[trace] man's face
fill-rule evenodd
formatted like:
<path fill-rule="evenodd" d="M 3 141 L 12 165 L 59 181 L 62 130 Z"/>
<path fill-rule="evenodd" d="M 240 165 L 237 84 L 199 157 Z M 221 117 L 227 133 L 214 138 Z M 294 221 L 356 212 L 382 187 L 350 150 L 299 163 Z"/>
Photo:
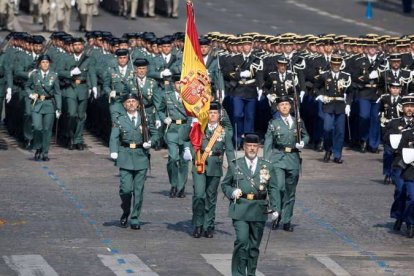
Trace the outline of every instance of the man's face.
<path fill-rule="evenodd" d="M 284 53 L 289 54 L 293 51 L 293 45 L 291 44 L 285 44 L 287 45 L 283 45 L 282 48 Z"/>
<path fill-rule="evenodd" d="M 157 44 L 152 44 L 151 47 L 152 53 L 156 54 L 157 55 L 160 53 L 159 48 Z"/>
<path fill-rule="evenodd" d="M 331 70 L 336 73 L 339 72 L 341 64 L 335 63 L 330 63 Z"/>
<path fill-rule="evenodd" d="M 279 73 L 284 74 L 286 72 L 287 68 L 287 64 L 279 63 L 277 63 L 277 69 Z"/>
<path fill-rule="evenodd" d="M 252 160 L 256 158 L 259 150 L 259 144 L 255 143 L 244 143 L 243 146 L 245 154 L 245 155 L 248 159 Z"/>
<path fill-rule="evenodd" d="M 36 54 L 40 54 L 41 53 L 43 48 L 43 44 L 33 44 L 33 50 Z"/>
<path fill-rule="evenodd" d="M 394 86 L 390 86 L 390 93 L 392 96 L 396 96 L 400 94 L 401 90 L 401 87 Z"/>
<path fill-rule="evenodd" d="M 219 119 L 219 111 L 217 110 L 210 110 L 209 113 L 209 123 L 213 124 L 218 123 Z"/>
<path fill-rule="evenodd" d="M 48 71 L 49 67 L 50 64 L 48 60 L 42 60 L 40 63 L 40 69 L 45 72 Z"/>
<path fill-rule="evenodd" d="M 368 46 L 367 48 L 366 46 L 366 51 L 369 56 L 373 56 L 377 54 L 377 47 L 373 46 Z"/>
<path fill-rule="evenodd" d="M 242 50 L 244 54 L 249 54 L 251 51 L 252 47 L 252 43 L 245 43 L 240 46 L 242 46 Z"/>
<path fill-rule="evenodd" d="M 137 43 L 137 42 L 135 38 L 131 38 L 127 41 L 129 42 L 129 47 L 133 48 L 136 47 Z"/>
<path fill-rule="evenodd" d="M 128 49 L 129 47 L 128 43 L 120 43 L 119 48 L 122 49 Z"/>
<path fill-rule="evenodd" d="M 398 70 L 401 66 L 401 61 L 390 61 L 390 65 L 393 70 Z"/>
<path fill-rule="evenodd" d="M 333 49 L 332 45 L 324 45 L 324 52 L 327 54 L 331 54 L 333 50 Z"/>
<path fill-rule="evenodd" d="M 78 54 L 82 52 L 84 48 L 84 47 L 83 43 L 79 42 L 75 42 L 74 44 L 73 42 L 73 49 L 74 53 Z"/>
<path fill-rule="evenodd" d="M 290 113 L 291 108 L 291 104 L 288 102 L 282 102 L 277 105 L 277 108 L 279 112 L 282 116 L 288 116 Z"/>
<path fill-rule="evenodd" d="M 403 107 L 403 111 L 405 116 L 408 117 L 412 117 L 414 114 L 414 104 L 404 104 Z"/>
<path fill-rule="evenodd" d="M 171 53 L 172 49 L 172 45 L 170 44 L 163 44 L 162 47 L 162 53 L 165 55 L 167 55 Z"/>
<path fill-rule="evenodd" d="M 126 66 L 126 65 L 128 62 L 128 56 L 118 56 L 117 58 L 118 62 L 118 65 L 122 67 Z"/>
<path fill-rule="evenodd" d="M 144 78 L 146 76 L 148 68 L 147 70 L 147 66 L 139 66 L 141 67 L 136 67 L 135 70 L 135 74 L 140 78 Z"/>
<path fill-rule="evenodd" d="M 210 45 L 202 45 L 200 46 L 202 55 L 205 56 L 209 54 L 210 50 Z"/>
<path fill-rule="evenodd" d="M 137 100 L 133 99 L 130 99 L 126 100 L 123 104 L 125 109 L 126 109 L 128 113 L 134 113 L 137 109 L 139 104 Z"/>

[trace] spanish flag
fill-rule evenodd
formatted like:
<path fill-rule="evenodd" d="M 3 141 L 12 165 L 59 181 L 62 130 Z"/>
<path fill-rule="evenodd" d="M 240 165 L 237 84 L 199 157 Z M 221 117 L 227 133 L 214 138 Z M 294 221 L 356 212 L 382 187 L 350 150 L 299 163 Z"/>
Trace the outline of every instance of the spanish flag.
<path fill-rule="evenodd" d="M 198 123 L 193 124 L 190 134 L 190 139 L 193 146 L 196 151 L 200 151 L 202 140 L 202 136 L 205 128 L 208 122 L 208 114 L 210 106 L 211 92 L 211 85 L 207 70 L 204 63 L 202 56 L 196 27 L 192 1 L 188 0 L 187 3 L 187 15 L 185 41 L 183 53 L 181 79 L 181 96 L 186 110 L 189 115 L 198 118 Z"/>

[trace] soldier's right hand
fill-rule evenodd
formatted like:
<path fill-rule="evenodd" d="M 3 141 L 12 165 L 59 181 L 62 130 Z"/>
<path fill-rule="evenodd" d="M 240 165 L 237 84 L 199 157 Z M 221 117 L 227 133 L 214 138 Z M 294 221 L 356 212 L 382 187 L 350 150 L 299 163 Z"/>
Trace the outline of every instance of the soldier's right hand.
<path fill-rule="evenodd" d="M 5 99 L 6 99 L 6 103 L 9 103 L 12 97 L 12 90 L 11 88 L 7 88 L 6 92 L 7 91 Z"/>
<path fill-rule="evenodd" d="M 241 189 L 238 188 L 236 189 L 232 192 L 232 198 L 235 199 L 239 199 L 241 197 L 242 193 Z"/>
<path fill-rule="evenodd" d="M 37 100 L 38 96 L 38 94 L 36 93 L 31 93 L 29 96 L 29 98 L 33 100 Z"/>
<path fill-rule="evenodd" d="M 167 68 L 168 69 L 166 69 L 162 71 L 161 72 L 160 76 L 162 77 L 160 78 L 167 77 L 168 77 L 172 75 L 171 71 Z"/>
<path fill-rule="evenodd" d="M 118 157 L 118 153 L 116 152 L 112 152 L 110 155 L 111 159 L 116 160 Z"/>
<path fill-rule="evenodd" d="M 276 221 L 278 219 L 279 215 L 280 214 L 276 211 L 274 211 L 271 216 L 272 217 L 272 221 Z"/>
<path fill-rule="evenodd" d="M 269 101 L 269 102 L 274 103 L 277 97 L 276 94 L 267 94 L 267 96 L 266 96 Z"/>
<path fill-rule="evenodd" d="M 80 75 L 81 74 L 81 70 L 77 67 L 76 67 L 70 71 L 70 75 L 72 76 L 76 75 Z"/>
<path fill-rule="evenodd" d="M 114 90 L 112 90 L 109 95 L 110 98 L 115 98 L 116 96 L 116 91 Z"/>
<path fill-rule="evenodd" d="M 323 95 L 320 95 L 316 97 L 315 100 L 318 101 L 324 102 L 324 100 Z"/>
<path fill-rule="evenodd" d="M 370 80 L 371 79 L 375 79 L 379 77 L 378 71 L 376 70 L 372 71 L 369 75 Z"/>
<path fill-rule="evenodd" d="M 169 117 L 167 117 L 164 119 L 164 123 L 168 125 L 170 125 L 172 121 L 173 120 Z"/>
<path fill-rule="evenodd" d="M 251 77 L 251 72 L 249 70 L 245 70 L 240 73 L 240 77 L 244 78 L 248 78 Z"/>

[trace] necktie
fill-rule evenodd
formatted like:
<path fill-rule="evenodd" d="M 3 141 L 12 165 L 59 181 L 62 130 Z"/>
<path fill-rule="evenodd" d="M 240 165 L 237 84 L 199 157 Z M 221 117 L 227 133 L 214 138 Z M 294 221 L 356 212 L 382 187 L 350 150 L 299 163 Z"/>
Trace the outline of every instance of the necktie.
<path fill-rule="evenodd" d="M 167 62 L 168 64 L 168 59 L 166 55 L 164 58 L 166 64 Z"/>
<path fill-rule="evenodd" d="M 122 68 L 121 71 L 122 76 L 125 76 L 125 68 Z"/>
<path fill-rule="evenodd" d="M 396 97 L 393 97 L 392 105 L 393 103 L 393 106 L 396 102 Z"/>
<path fill-rule="evenodd" d="M 394 71 L 394 77 L 397 78 L 397 73 L 398 72 Z"/>
<path fill-rule="evenodd" d="M 46 78 L 46 73 L 43 73 L 43 80 L 47 79 Z"/>
<path fill-rule="evenodd" d="M 253 162 L 251 161 L 249 166 L 250 174 L 253 175 L 254 173 L 253 166 Z"/>
<path fill-rule="evenodd" d="M 285 118 L 284 119 L 285 124 L 289 127 L 289 122 L 287 117 Z"/>
<path fill-rule="evenodd" d="M 132 119 L 132 122 L 135 128 L 136 125 L 136 120 L 135 122 L 136 117 L 134 116 L 130 119 Z"/>
<path fill-rule="evenodd" d="M 285 75 L 283 74 L 281 74 L 281 79 L 283 83 L 285 79 Z"/>

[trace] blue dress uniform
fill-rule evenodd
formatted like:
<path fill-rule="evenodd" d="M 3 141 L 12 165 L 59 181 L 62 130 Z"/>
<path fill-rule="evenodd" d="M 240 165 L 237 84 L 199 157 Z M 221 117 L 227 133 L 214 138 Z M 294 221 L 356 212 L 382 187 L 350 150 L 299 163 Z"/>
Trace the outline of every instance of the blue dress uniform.
<path fill-rule="evenodd" d="M 230 65 L 223 69 L 224 78 L 228 80 L 234 88 L 232 93 L 233 121 L 233 128 L 235 132 L 234 137 L 238 144 L 236 147 L 240 148 L 242 141 L 242 133 L 254 132 L 254 124 L 258 94 L 261 90 L 263 85 L 263 73 L 262 75 L 263 64 L 261 59 L 250 52 L 248 55 L 238 54 L 231 58 Z M 248 36 L 239 38 L 239 43 L 252 43 L 252 38 Z"/>
<path fill-rule="evenodd" d="M 342 163 L 342 154 L 345 132 L 345 114 L 346 112 L 350 113 L 350 107 L 352 100 L 352 96 L 348 89 L 352 83 L 350 75 L 346 72 L 329 70 L 324 72 L 316 77 L 317 81 L 315 85 L 319 92 L 316 99 L 323 103 L 322 109 L 324 114 L 324 146 L 325 152 L 324 161 L 329 162 L 333 152 L 334 162 L 339 164 Z M 332 56 L 330 61 L 332 65 L 341 66 L 343 59 L 339 56 Z"/>
<path fill-rule="evenodd" d="M 390 65 L 390 68 L 381 72 L 379 76 L 378 87 L 382 94 L 386 93 L 385 89 L 387 89 L 386 85 L 393 83 L 400 83 L 402 87 L 401 95 L 406 95 L 414 90 L 414 83 L 412 83 L 412 78 L 410 70 L 402 69 L 401 67 L 402 61 L 401 54 L 394 53 L 389 55 L 388 59 L 387 59 Z"/>
<path fill-rule="evenodd" d="M 269 210 L 273 211 L 280 212 L 280 192 L 276 182 L 276 176 L 272 166 L 267 160 L 257 157 L 253 160 L 247 161 L 245 156 L 234 161 L 234 165 L 230 166 L 221 184 L 222 190 L 226 197 L 230 199 L 230 202 L 228 215 L 232 220 L 236 235 L 232 257 L 232 261 L 231 268 L 233 276 L 255 275 L 260 250 L 259 249 Z M 259 137 L 256 135 L 249 134 L 245 136 L 245 143 L 252 143 L 259 144 Z M 236 199 L 234 193 L 239 188 L 241 192 L 241 197 Z M 251 166 L 251 161 L 255 162 L 256 167 Z"/>
<path fill-rule="evenodd" d="M 403 168 L 401 173 L 401 177 L 403 181 L 402 187 L 398 187 L 399 191 L 395 193 L 395 200 L 392 207 L 391 211 L 391 215 L 397 219 L 397 220 L 394 226 L 394 230 L 400 230 L 402 222 L 405 222 L 407 226 L 407 235 L 410 239 L 414 237 L 414 168 L 413 164 L 414 158 L 409 154 L 405 154 L 403 150 L 412 150 L 414 146 L 414 132 L 412 128 L 403 132 L 400 143 L 398 149 L 398 153 L 400 157 L 401 155 L 403 161 L 401 167 Z M 411 100 L 414 105 L 414 99 L 412 98 Z M 404 192 L 405 194 L 405 203 L 404 200 Z M 397 182 L 396 187 L 397 189 Z"/>
<path fill-rule="evenodd" d="M 383 166 L 384 184 L 389 184 L 391 178 L 392 166 L 394 150 L 391 146 L 389 142 L 389 138 L 387 132 L 389 132 L 388 124 L 395 119 L 400 118 L 402 114 L 402 97 L 398 95 L 396 96 L 392 96 L 389 94 L 383 94 L 380 99 L 380 117 L 381 127 L 383 135 L 383 143 L 384 147 L 383 158 Z M 401 87 L 401 83 L 391 83 L 390 86 Z M 396 127 L 393 124 L 391 127 L 392 128 Z"/>
<path fill-rule="evenodd" d="M 378 69 L 384 65 L 384 59 L 378 55 L 372 56 L 365 55 L 355 60 L 351 74 L 352 79 L 358 86 L 359 119 L 359 132 L 361 144 L 361 152 L 366 152 L 367 148 L 372 152 L 378 152 L 378 148 L 380 141 L 380 124 L 378 116 L 379 110 L 379 104 L 377 101 L 379 97 L 378 84 L 379 86 L 379 78 Z M 371 47 L 377 47 L 377 39 L 369 38 L 371 39 L 365 39 L 366 46 Z"/>
<path fill-rule="evenodd" d="M 113 124 L 109 145 L 112 158 L 116 160 L 115 166 L 119 167 L 120 175 L 120 184 L 119 193 L 122 202 L 121 207 L 123 211 L 120 221 L 122 227 L 126 227 L 129 215 L 131 215 L 131 229 L 140 229 L 140 223 L 139 218 L 143 201 L 143 193 L 147 170 L 149 166 L 149 155 L 148 153 L 151 142 L 157 142 L 158 134 L 152 121 L 147 121 L 149 141 L 144 140 L 143 119 L 139 111 L 134 114 L 119 114 Z M 124 101 L 131 99 L 139 100 L 136 94 L 128 94 L 124 96 Z"/>

